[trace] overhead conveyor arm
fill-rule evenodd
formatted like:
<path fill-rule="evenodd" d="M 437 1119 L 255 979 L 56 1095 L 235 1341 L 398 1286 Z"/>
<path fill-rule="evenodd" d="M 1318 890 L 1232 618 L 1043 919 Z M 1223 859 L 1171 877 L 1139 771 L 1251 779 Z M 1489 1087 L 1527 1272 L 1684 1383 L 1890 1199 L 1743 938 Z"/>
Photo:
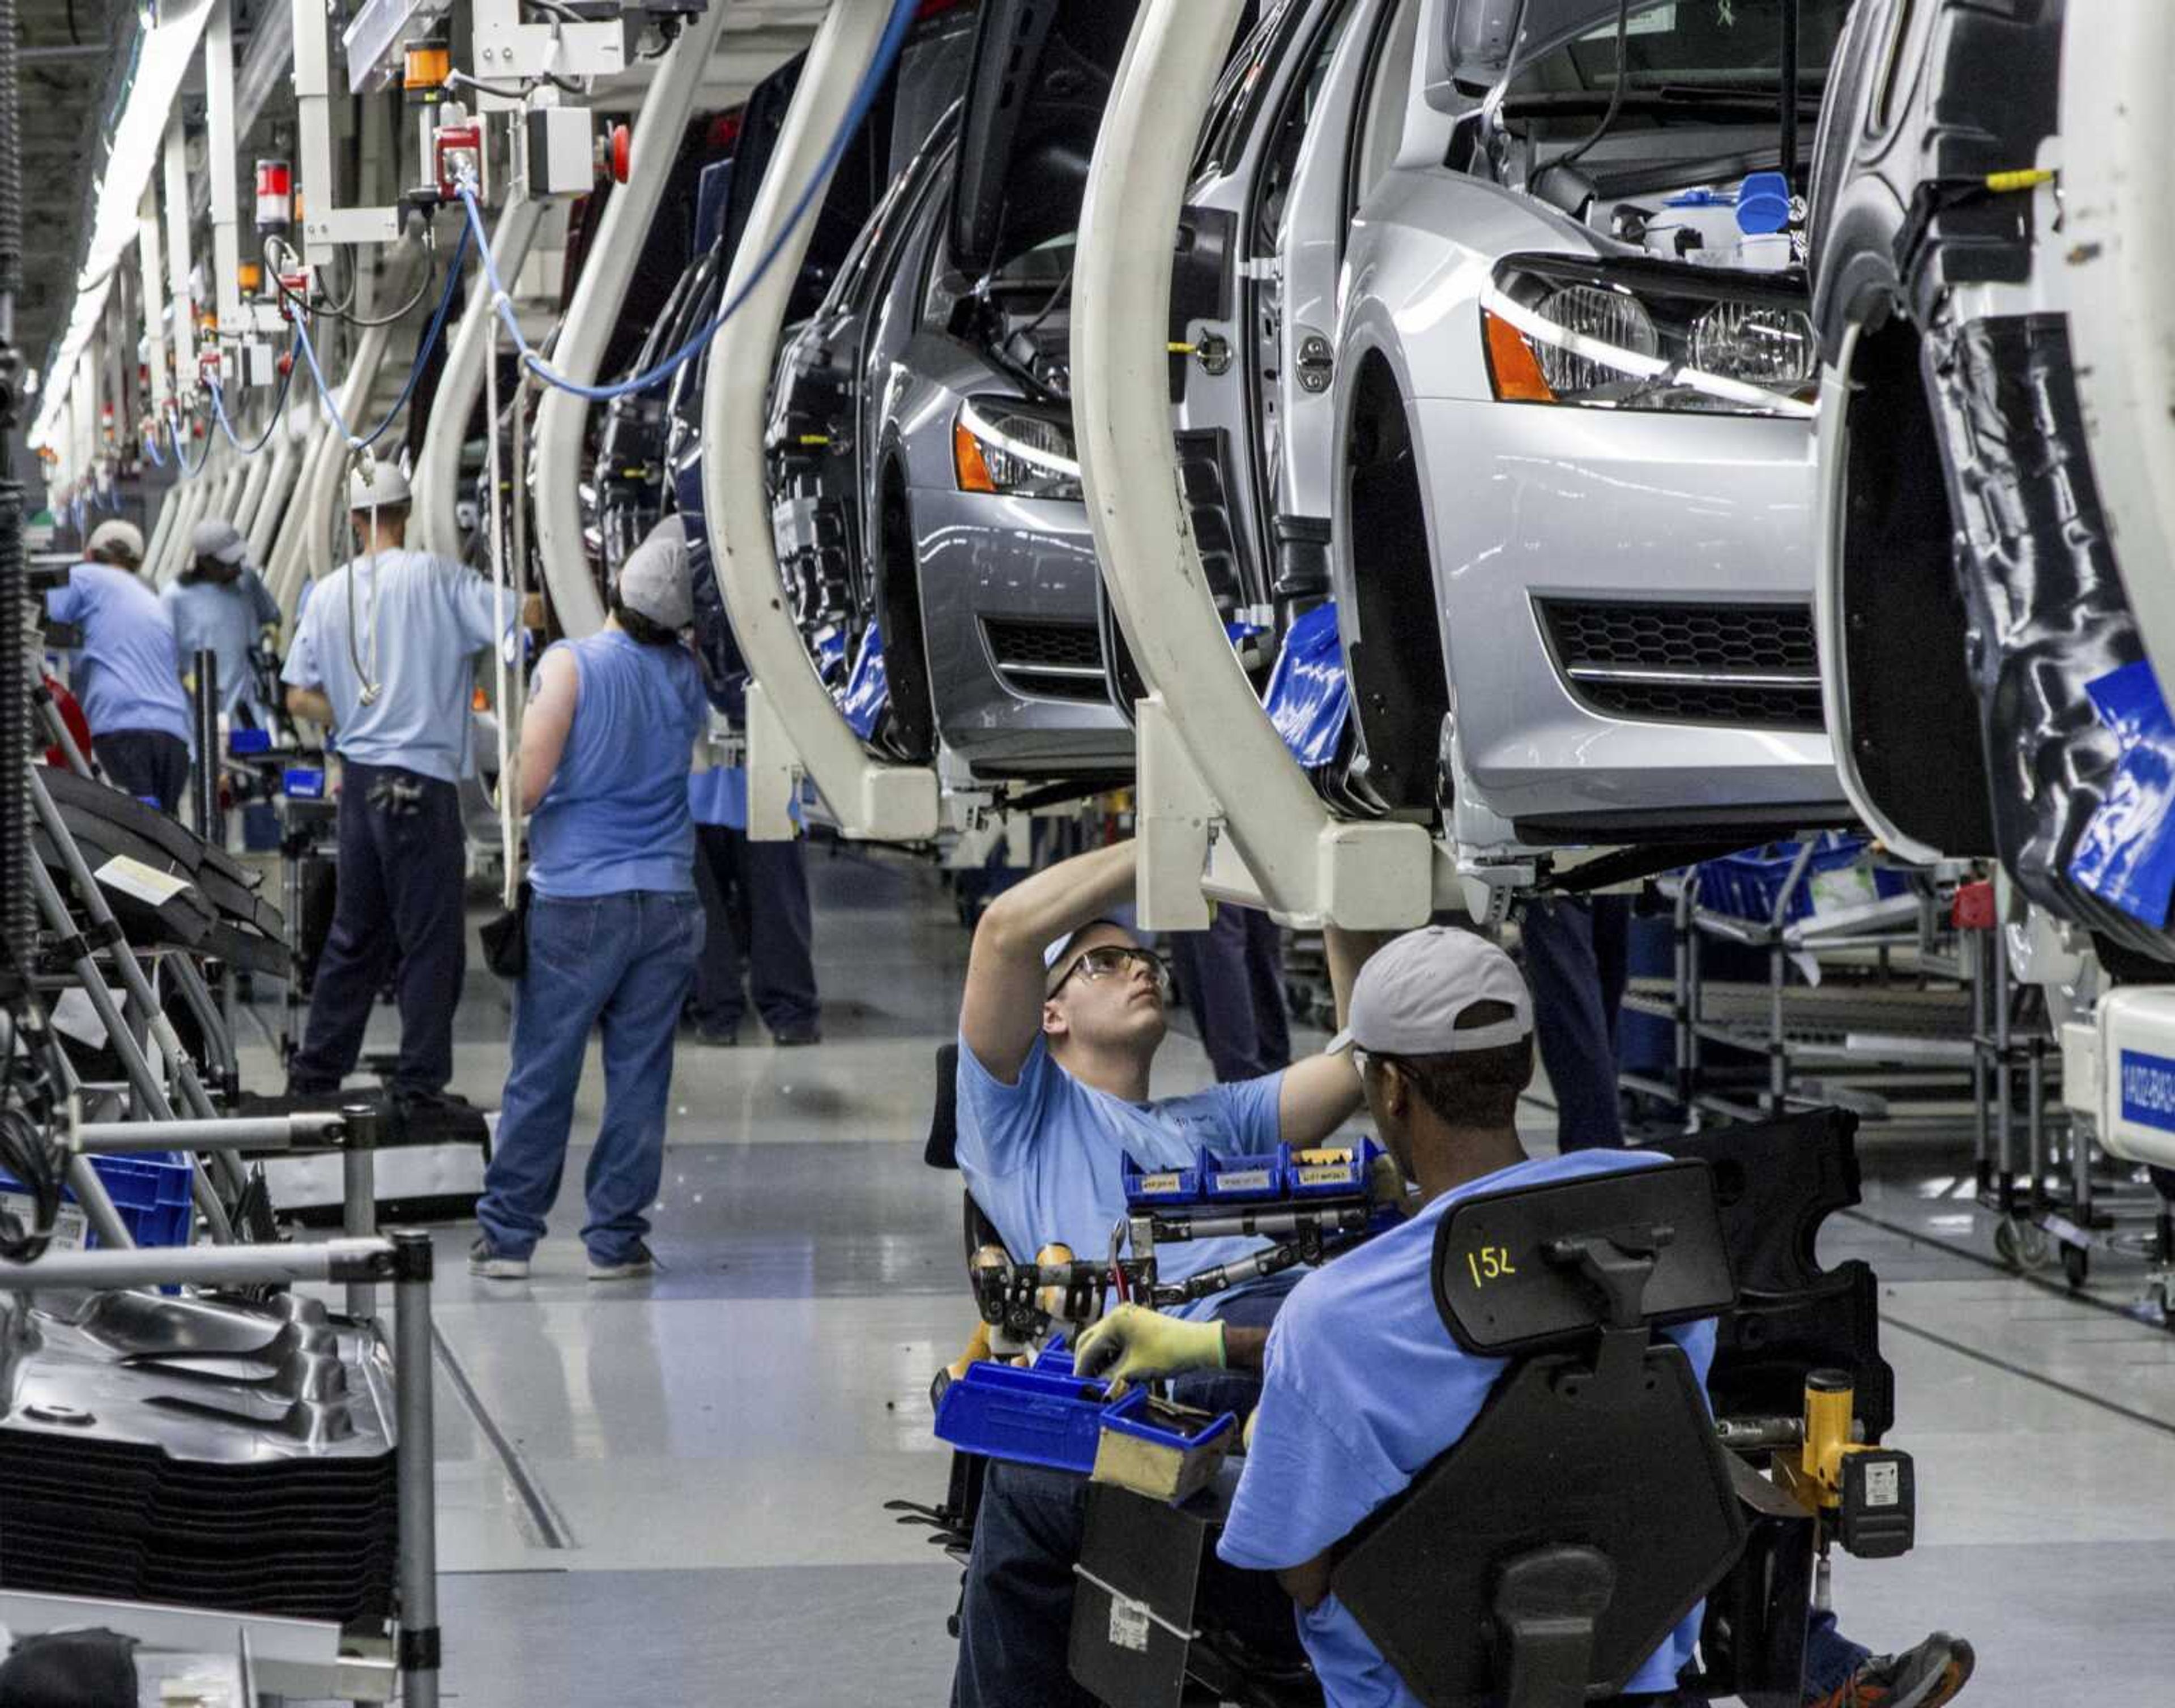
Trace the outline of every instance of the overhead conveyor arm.
<path fill-rule="evenodd" d="M 485 362 L 499 323 L 492 310 L 488 271 L 480 267 L 437 383 L 412 487 L 419 547 L 441 556 L 458 557 L 462 545 L 458 515 L 460 458 L 469 422 L 483 389 Z M 493 263 L 500 279 L 511 282 L 527 260 L 545 207 L 516 187 L 501 214 L 491 237 Z"/>
<path fill-rule="evenodd" d="M 1176 231 L 1197 127 L 1236 27 L 1244 0 L 1145 0 L 1137 14 L 1093 158 L 1077 241 L 1071 345 L 1074 412 L 1085 491 L 1103 578 L 1149 694 L 1138 716 L 1141 923 L 1152 928 L 1197 928 L 1208 923 L 1201 887 L 1219 822 L 1245 866 L 1226 892 L 1253 891 L 1279 914 L 1364 930 L 1424 924 L 1437 903 L 1456 894 L 1454 876 L 1427 831 L 1416 824 L 1337 821 L 1317 797 L 1267 719 L 1225 635 L 1180 499 L 1169 393 L 1167 339 Z"/>
<path fill-rule="evenodd" d="M 753 677 L 746 694 L 749 834 L 756 840 L 789 840 L 795 832 L 789 813 L 797 773 L 805 768 L 850 838 L 925 841 L 937 832 L 939 797 L 934 771 L 871 761 L 819 678 L 788 606 L 777 562 L 764 465 L 763 431 L 770 373 L 789 294 L 810 243 L 811 222 L 804 219 L 785 237 L 778 258 L 717 337 L 708 356 L 702 422 L 702 492 L 716 572 L 734 632 Z M 759 258 L 777 243 L 790 209 L 822 164 L 877 52 L 892 8 L 885 0 L 836 0 L 816 34 L 731 268 L 723 300 L 735 301 Z"/>
<path fill-rule="evenodd" d="M 702 81 L 727 7 L 717 0 L 684 30 L 647 92 L 634 125 L 628 180 L 609 198 L 566 315 L 551 361 L 561 374 L 581 385 L 594 384 Z M 605 613 L 583 545 L 578 495 L 581 456 L 589 401 L 554 387 L 546 390 L 536 411 L 534 516 L 538 550 L 555 612 L 564 632 L 578 638 L 602 626 Z"/>

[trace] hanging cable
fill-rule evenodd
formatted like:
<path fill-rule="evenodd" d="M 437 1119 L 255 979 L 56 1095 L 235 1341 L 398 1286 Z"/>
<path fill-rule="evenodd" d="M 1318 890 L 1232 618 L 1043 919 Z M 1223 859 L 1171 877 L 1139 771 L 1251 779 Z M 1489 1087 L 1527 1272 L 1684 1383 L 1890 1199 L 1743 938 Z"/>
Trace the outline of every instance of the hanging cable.
<path fill-rule="evenodd" d="M 362 330 L 392 325 L 405 318 L 426 296 L 433 281 L 433 270 L 427 265 L 415 290 L 402 306 L 382 316 L 362 316 L 351 312 L 352 288 L 346 301 L 336 305 L 329 303 L 310 304 L 307 299 L 288 286 L 270 258 L 275 242 L 293 257 L 292 247 L 274 234 L 267 238 L 262 253 L 268 275 L 273 279 L 279 298 L 295 310 L 321 314 Z"/>
<path fill-rule="evenodd" d="M 611 384 L 594 387 L 573 380 L 553 368 L 522 334 L 511 299 L 498 275 L 471 178 L 464 176 L 458 192 L 468 217 L 467 230 L 475 237 L 492 296 L 492 306 L 511 335 L 526 370 L 545 383 L 596 404 L 655 388 L 709 344 L 753 293 L 783 252 L 793 233 L 818 201 L 877 100 L 914 20 L 918 0 L 893 0 L 893 9 L 878 49 L 823 157 L 800 192 L 773 241 L 741 285 L 723 305 L 716 317 L 680 348 L 650 371 Z"/>
<path fill-rule="evenodd" d="M 214 381 L 208 382 L 216 422 L 231 445 L 244 457 L 252 456 L 263 450 L 279 426 L 285 409 L 291 382 L 294 365 L 291 344 L 285 357 L 285 364 L 263 432 L 252 443 L 244 444 L 231 424 L 224 406 L 223 388 Z"/>
<path fill-rule="evenodd" d="M 352 452 L 365 452 L 382 437 L 405 409 L 420 380 L 441 332 L 458 287 L 469 240 L 469 230 L 464 226 L 447 271 L 443 291 L 400 393 L 384 419 L 366 436 L 359 436 L 347 425 L 332 388 L 327 383 L 302 317 L 293 317 L 295 336 L 313 380 L 336 428 Z M 488 244 L 482 247 L 488 262 Z"/>
<path fill-rule="evenodd" d="M 213 449 L 213 443 L 208 433 L 203 451 L 193 467 L 188 461 L 184 442 L 178 429 L 182 418 L 177 406 L 170 404 L 167 421 L 169 437 L 173 447 L 180 480 L 192 480 L 202 471 Z"/>
<path fill-rule="evenodd" d="M 164 469 L 166 465 L 166 458 L 160 450 L 158 445 L 158 425 L 155 417 L 149 431 L 144 436 L 143 444 L 144 451 L 155 468 Z"/>

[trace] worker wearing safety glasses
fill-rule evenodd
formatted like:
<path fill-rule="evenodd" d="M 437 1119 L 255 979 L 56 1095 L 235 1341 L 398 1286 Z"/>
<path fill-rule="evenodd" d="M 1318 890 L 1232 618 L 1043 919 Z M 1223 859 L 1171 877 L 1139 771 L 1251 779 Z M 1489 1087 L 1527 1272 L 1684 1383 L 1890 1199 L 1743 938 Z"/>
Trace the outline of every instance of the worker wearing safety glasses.
<path fill-rule="evenodd" d="M 465 968 L 465 842 L 457 784 L 472 772 L 472 655 L 515 629 L 515 608 L 472 569 L 404 546 L 410 496 L 405 476 L 392 465 L 362 464 L 350 480 L 349 504 L 366 552 L 319 583 L 298 618 L 283 676 L 290 713 L 329 728 L 344 768 L 338 818 L 337 899 L 333 926 L 320 962 L 303 1043 L 289 1065 L 289 1095 L 308 1098 L 334 1092 L 356 1064 L 376 995 L 396 959 L 401 1044 L 391 1090 L 396 1109 L 426 1109 L 442 1102 L 453 1071 L 452 1029 Z"/>
<path fill-rule="evenodd" d="M 1028 1258 L 1049 1243 L 1100 1252 L 1125 1208 L 1120 1152 L 1147 1168 L 1192 1167 L 1201 1146 L 1228 1156 L 1321 1141 L 1360 1107 L 1359 1080 L 1348 1057 L 1317 1055 L 1277 1072 L 1174 1097 L 1153 1097 L 1150 1071 L 1165 1037 L 1171 984 L 1160 960 L 1112 918 L 1132 897 L 1136 851 L 1125 843 L 1061 862 L 1006 891 L 990 903 L 974 935 L 960 1017 L 957 1158 L 973 1196 L 1016 1258 Z M 956 1708 L 1082 1701 L 1066 1664 L 1073 1574 L 1084 1519 L 1082 1481 L 1029 1466 L 991 1461 L 968 1569 L 953 1697 Z M 1271 1320 L 1300 1272 L 1288 1271 L 1198 1300 L 1185 1315 L 1258 1331 Z M 1175 1246 L 1160 1276 L 1171 1282 L 1251 1255 L 1268 1241 L 1235 1237 Z M 1188 1403 L 1250 1409 L 1257 1381 L 1207 1377 Z M 1332 981 L 1342 996 L 1355 972 L 1362 946 L 1332 930 L 1327 935 Z"/>

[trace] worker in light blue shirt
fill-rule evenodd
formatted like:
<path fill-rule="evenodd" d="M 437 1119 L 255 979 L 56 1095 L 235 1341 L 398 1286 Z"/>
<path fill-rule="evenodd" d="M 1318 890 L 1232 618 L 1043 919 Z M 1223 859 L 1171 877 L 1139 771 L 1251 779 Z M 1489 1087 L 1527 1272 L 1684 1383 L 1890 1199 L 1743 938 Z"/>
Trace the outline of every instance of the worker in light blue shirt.
<path fill-rule="evenodd" d="M 1370 958 L 1351 991 L 1348 1033 L 1377 1131 L 1421 1201 L 1413 1218 L 1301 1280 L 1269 1329 L 1185 1321 L 1126 1304 L 1081 1337 L 1078 1368 L 1133 1380 L 1207 1369 L 1260 1369 L 1264 1374 L 1242 1474 L 1218 1549 L 1225 1563 L 1275 1574 L 1296 1605 L 1298 1635 L 1332 1708 L 1420 1708 L 1419 1700 L 1330 1589 L 1337 1546 L 1464 1435 L 1507 1363 L 1462 1352 L 1445 1329 L 1431 1290 L 1435 1235 L 1449 1206 L 1472 1195 L 1657 1165 L 1665 1157 L 1607 1147 L 1529 1160 L 1515 1126 L 1517 1100 L 1532 1076 L 1533 1006 L 1521 974 L 1505 952 L 1470 931 L 1434 926 L 1400 936 Z M 1809 1708 L 1867 1708 L 1887 1703 L 1934 1708 L 1953 1700 L 1972 1673 L 1971 1646 L 1939 1632 L 1901 1655 L 1877 1657 L 1840 1635 L 1825 1613 L 1809 1632 L 1803 1700 Z M 1678 1673 L 1694 1656 L 1702 1611 L 1695 1606 L 1628 1683 L 1626 1698 L 1677 1702 Z M 1710 1319 L 1668 1328 L 1704 1384 L 1716 1350 L 1716 1324 Z"/>
<path fill-rule="evenodd" d="M 1150 1073 L 1166 1033 L 1169 980 L 1158 959 L 1114 917 L 1131 901 L 1136 851 L 1123 842 L 1060 862 L 1006 890 L 990 903 L 976 929 L 960 1013 L 957 1156 L 970 1191 L 1017 1260 L 1031 1261 L 1043 1244 L 1062 1241 L 1083 1257 L 1101 1255 L 1124 1206 L 1120 1156 L 1152 1166 L 1191 1163 L 1199 1146 L 1236 1154 L 1321 1141 L 1359 1109 L 1358 1075 L 1343 1055 L 1310 1056 L 1279 1073 L 1179 1097 L 1153 1097 Z M 1057 1472 L 993 1461 L 987 1473 L 968 1572 L 952 1700 L 956 1708 L 1002 1708 L 1080 1701 L 1066 1657 L 1085 1484 Z M 1294 1279 L 1289 1272 L 1197 1301 L 1192 1316 L 1258 1332 Z M 1259 1250 L 1266 1241 L 1232 1238 L 1175 1246 L 1161 1277 L 1176 1281 Z M 1348 990 L 1354 946 L 1332 930 L 1327 946 L 1338 991 Z M 1235 1403 L 1212 1378 L 1185 1397 L 1205 1407 Z"/>
<path fill-rule="evenodd" d="M 517 619 L 511 598 L 462 565 L 404 547 L 410 496 L 405 477 L 392 464 L 362 464 L 350 480 L 349 502 L 367 554 L 326 577 L 297 623 L 283 674 L 289 713 L 334 730 L 343 766 L 338 822 L 337 897 L 334 923 L 319 963 L 304 1041 L 289 1065 L 289 1093 L 304 1098 L 334 1093 L 357 1062 L 375 996 L 397 956 L 401 1045 L 391 1090 L 396 1110 L 419 1111 L 441 1103 L 453 1070 L 452 1028 L 465 967 L 465 840 L 456 784 L 471 769 L 473 655 L 512 633 Z"/>
<path fill-rule="evenodd" d="M 221 713 L 231 719 L 259 728 L 269 727 L 269 715 L 258 692 L 255 663 L 260 634 L 279 625 L 281 611 L 249 560 L 246 539 L 229 520 L 209 517 L 195 525 L 189 560 L 160 598 L 172 621 L 183 675 L 193 674 L 198 653 L 209 652 L 214 659 Z"/>
<path fill-rule="evenodd" d="M 626 1281 L 651 1273 L 648 1215 L 659 1184 L 676 1027 L 701 944 L 704 921 L 694 884 L 695 838 L 686 782 L 690 752 L 708 714 L 699 669 L 681 636 L 694 620 L 684 535 L 671 517 L 630 555 L 612 585 L 610 620 L 598 634 L 556 645 L 545 653 L 521 730 L 522 804 L 532 812 L 524 964 L 516 987 L 511 1058 L 469 1268 L 490 1280 L 524 1278 L 560 1183 L 589 1032 L 601 1023 L 605 1087 L 604 1110 L 584 1182 L 588 1217 L 582 1231 L 593 1282 Z"/>
<path fill-rule="evenodd" d="M 83 644 L 71 653 L 71 686 L 92 731 L 95 755 L 109 783 L 172 814 L 187 789 L 191 721 L 189 702 L 182 687 L 174 624 L 169 613 L 139 575 L 144 547 L 142 533 L 131 523 L 116 518 L 100 523 L 86 541 L 85 561 L 73 568 L 67 583 L 47 593 L 45 605 L 52 619 L 80 627 Z"/>

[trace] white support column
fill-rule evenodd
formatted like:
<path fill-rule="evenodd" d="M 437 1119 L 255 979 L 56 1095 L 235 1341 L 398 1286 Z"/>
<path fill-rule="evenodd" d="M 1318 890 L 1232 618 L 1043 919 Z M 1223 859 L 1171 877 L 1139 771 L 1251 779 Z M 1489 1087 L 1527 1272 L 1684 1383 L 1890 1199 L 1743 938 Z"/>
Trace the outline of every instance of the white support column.
<path fill-rule="evenodd" d="M 178 109 L 170 119 L 163 148 L 164 194 L 176 398 L 187 398 L 195 390 L 197 379 L 193 317 L 189 293 L 190 254 L 190 207 L 185 138 Z"/>
<path fill-rule="evenodd" d="M 553 366 L 578 383 L 594 384 L 697 96 L 728 8 L 716 3 L 685 28 L 647 92 L 633 126 L 629 178 L 610 198 L 591 244 L 552 355 Z M 605 614 L 583 540 L 578 488 L 588 401 L 569 393 L 547 387 L 537 408 L 534 431 L 534 518 L 537 549 L 555 613 L 567 634 L 581 637 L 601 627 Z M 773 160 L 767 176 L 773 179 L 784 172 L 783 155 Z M 876 0 L 860 0 L 860 10 L 881 10 Z"/>
<path fill-rule="evenodd" d="M 236 176 L 236 160 L 231 0 L 212 0 L 203 41 L 207 126 L 206 168 L 209 182 L 209 208 L 213 236 L 214 301 L 221 349 L 231 354 L 246 328 L 240 289 Z M 219 382 L 226 395 L 236 396 L 241 389 L 238 377 L 223 360 Z"/>
<path fill-rule="evenodd" d="M 469 423 L 483 387 L 484 365 L 496 324 L 487 276 L 480 266 L 442 370 L 412 484 L 414 544 L 423 550 L 457 558 L 461 543 L 457 513 L 459 459 Z M 540 223 L 545 205 L 515 189 L 493 228 L 491 252 L 501 278 L 512 284 L 524 264 Z"/>
<path fill-rule="evenodd" d="M 820 680 L 782 594 L 765 476 L 763 442 L 767 389 L 787 301 L 807 249 L 811 226 L 804 221 L 784 241 L 777 262 L 715 339 L 708 357 L 702 421 L 702 491 L 713 561 L 734 632 L 755 680 L 747 726 L 751 837 L 774 840 L 788 807 L 779 785 L 790 786 L 795 766 L 813 779 L 849 838 L 925 841 L 938 830 L 939 792 L 934 771 L 872 762 Z M 891 8 L 884 0 L 836 0 L 816 35 L 723 293 L 730 301 L 780 232 L 788 208 L 815 173 L 877 50 Z"/>
<path fill-rule="evenodd" d="M 333 154 L 330 102 L 333 99 L 329 25 L 323 0 L 292 0 L 295 81 L 301 158 L 301 184 L 303 198 L 302 238 L 305 258 L 313 266 L 328 263 L 337 245 L 391 242 L 399 236 L 397 210 L 391 207 L 344 209 L 339 207 Z"/>
<path fill-rule="evenodd" d="M 171 390 L 167 375 L 167 335 L 165 322 L 165 288 L 161 271 L 157 196 L 148 182 L 140 202 L 138 230 L 142 307 L 146 336 L 149 381 L 145 397 L 146 406 L 155 419 Z M 137 424 L 130 423 L 129 429 L 133 434 Z"/>
<path fill-rule="evenodd" d="M 1343 824 L 1332 820 L 1269 723 L 1224 634 L 1180 496 L 1169 399 L 1167 339 L 1175 231 L 1198 123 L 1229 47 L 1243 0 L 1146 0 L 1137 15 L 1094 150 L 1076 250 L 1072 349 L 1074 412 L 1086 496 L 1104 577 L 1136 661 L 1162 709 L 1142 724 L 1143 762 L 1159 813 L 1142 849 L 1150 914 L 1199 916 L 1172 897 L 1171 824 L 1211 802 L 1265 903 L 1284 917 L 1383 930 L 1424 923 L 1439 891 L 1457 893 L 1447 864 L 1423 827 L 1401 823 Z M 1183 746 L 1196 775 L 1172 789 L 1173 746 Z M 1179 845 L 1201 845 L 1190 831 Z"/>

